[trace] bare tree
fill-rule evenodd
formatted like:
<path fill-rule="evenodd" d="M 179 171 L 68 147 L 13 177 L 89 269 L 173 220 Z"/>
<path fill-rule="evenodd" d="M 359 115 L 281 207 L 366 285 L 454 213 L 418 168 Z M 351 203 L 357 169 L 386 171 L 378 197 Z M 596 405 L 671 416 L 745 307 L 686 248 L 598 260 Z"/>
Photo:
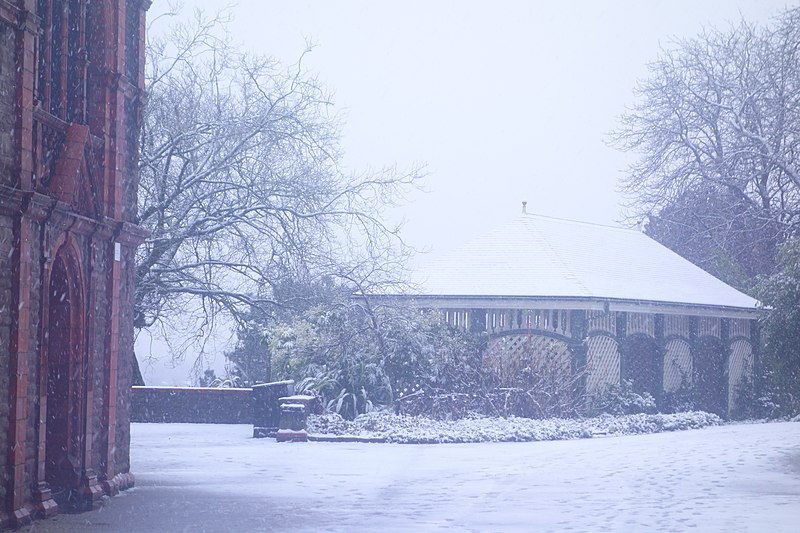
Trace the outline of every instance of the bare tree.
<path fill-rule="evenodd" d="M 705 249 L 696 259 L 701 263 L 733 261 L 746 279 L 774 270 L 776 246 L 797 231 L 800 220 L 800 22 L 800 7 L 781 13 L 769 27 L 759 27 L 744 21 L 726 30 L 709 29 L 694 39 L 682 40 L 663 50 L 659 58 L 649 66 L 650 76 L 636 87 L 637 104 L 621 117 L 621 125 L 613 135 L 616 145 L 639 156 L 621 186 L 630 199 L 631 219 L 650 221 L 649 233 L 687 255 Z"/>
<path fill-rule="evenodd" d="M 252 309 L 279 305 L 271 285 L 285 276 L 313 277 L 334 276 L 357 279 L 362 286 L 397 280 L 397 271 L 407 250 L 395 226 L 386 225 L 381 212 L 417 183 L 420 176 L 418 169 L 405 173 L 389 169 L 350 175 L 340 167 L 339 121 L 320 82 L 304 70 L 302 59 L 287 69 L 270 59 L 239 52 L 226 37 L 224 16 L 208 18 L 198 12 L 191 21 L 174 25 L 148 41 L 146 74 L 148 97 L 140 146 L 139 224 L 152 233 L 138 253 L 135 327 L 146 328 L 194 312 L 197 332 L 212 327 L 218 312 L 239 319 Z M 163 17 L 154 24 L 172 23 Z"/>

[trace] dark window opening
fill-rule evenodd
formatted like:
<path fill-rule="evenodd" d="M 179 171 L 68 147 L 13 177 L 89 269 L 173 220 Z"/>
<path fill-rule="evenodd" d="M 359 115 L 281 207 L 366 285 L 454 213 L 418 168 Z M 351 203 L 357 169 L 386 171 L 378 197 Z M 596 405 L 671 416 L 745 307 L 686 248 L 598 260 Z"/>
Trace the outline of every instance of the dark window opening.
<path fill-rule="evenodd" d="M 129 0 L 126 4 L 125 45 L 125 74 L 133 84 L 137 84 L 139 76 L 139 50 L 140 12 L 136 3 Z"/>
<path fill-rule="evenodd" d="M 83 107 L 82 102 L 82 97 L 84 62 L 82 57 L 81 28 L 81 6 L 79 0 L 70 0 L 68 12 L 67 45 L 68 53 L 67 84 L 67 114 L 66 119 L 71 122 L 78 121 L 82 122 L 81 112 Z"/>
<path fill-rule="evenodd" d="M 61 117 L 63 112 L 63 83 L 62 79 L 66 61 L 63 36 L 64 32 L 64 13 L 66 5 L 59 9 L 57 4 L 52 11 L 52 16 L 50 28 L 51 38 L 51 54 L 49 84 L 50 86 L 50 104 L 49 108 L 51 113 L 56 116 Z"/>

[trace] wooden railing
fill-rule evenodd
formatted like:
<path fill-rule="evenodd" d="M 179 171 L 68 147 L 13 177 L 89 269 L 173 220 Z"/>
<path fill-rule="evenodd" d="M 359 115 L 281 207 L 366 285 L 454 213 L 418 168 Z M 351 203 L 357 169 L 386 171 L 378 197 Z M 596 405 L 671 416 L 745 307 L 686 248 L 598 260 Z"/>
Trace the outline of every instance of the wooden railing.
<path fill-rule="evenodd" d="M 448 310 L 444 312 L 445 320 L 453 327 L 468 330 L 473 330 L 481 327 L 490 334 L 498 334 L 508 331 L 531 330 L 547 331 L 565 336 L 571 336 L 570 312 L 566 310 L 538 309 L 520 310 L 491 310 L 487 311 L 461 309 L 463 310 Z"/>

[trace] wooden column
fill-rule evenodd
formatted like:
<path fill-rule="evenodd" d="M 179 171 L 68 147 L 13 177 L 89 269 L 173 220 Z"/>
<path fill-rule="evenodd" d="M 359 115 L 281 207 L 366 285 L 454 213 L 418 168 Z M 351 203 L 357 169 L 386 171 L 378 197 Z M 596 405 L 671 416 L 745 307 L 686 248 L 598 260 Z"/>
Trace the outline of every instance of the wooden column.
<path fill-rule="evenodd" d="M 666 350 L 665 331 L 665 318 L 663 314 L 656 314 L 654 317 L 654 338 L 656 346 L 656 353 L 658 368 L 658 389 L 654 391 L 656 395 L 655 399 L 658 407 L 661 408 L 664 396 L 664 367 Z"/>
<path fill-rule="evenodd" d="M 587 329 L 587 312 L 584 310 L 573 310 L 569 312 L 571 332 L 571 340 L 569 347 L 572 354 L 572 363 L 574 372 L 582 373 L 578 385 L 577 395 L 586 395 L 586 391 L 587 379 L 586 370 L 588 354 L 588 346 L 586 345 Z"/>
<path fill-rule="evenodd" d="M 755 398 L 761 397 L 763 393 L 764 380 L 759 378 L 763 375 L 762 372 L 761 342 L 761 331 L 759 319 L 750 319 L 750 340 L 752 351 L 752 356 L 753 360 L 752 367 L 752 373 L 751 377 L 753 384 Z"/>
<path fill-rule="evenodd" d="M 722 317 L 720 325 L 720 334 L 722 354 L 721 361 L 723 376 L 723 389 L 722 393 L 724 398 L 725 411 L 726 417 L 730 417 L 731 413 L 730 396 L 730 356 L 731 352 L 730 329 L 730 319 Z"/>
<path fill-rule="evenodd" d="M 692 396 L 694 397 L 697 384 L 697 376 L 696 361 L 699 349 L 699 319 L 695 316 L 689 316 L 688 321 L 689 328 L 688 335 L 688 340 L 690 348 L 691 372 L 690 378 L 691 382 Z"/>
<path fill-rule="evenodd" d="M 627 340 L 628 322 L 628 312 L 616 312 L 616 321 L 615 328 L 618 348 L 619 362 L 619 380 L 618 384 L 622 385 L 622 381 L 627 374 L 628 356 L 629 356 L 627 348 L 628 344 Z"/>

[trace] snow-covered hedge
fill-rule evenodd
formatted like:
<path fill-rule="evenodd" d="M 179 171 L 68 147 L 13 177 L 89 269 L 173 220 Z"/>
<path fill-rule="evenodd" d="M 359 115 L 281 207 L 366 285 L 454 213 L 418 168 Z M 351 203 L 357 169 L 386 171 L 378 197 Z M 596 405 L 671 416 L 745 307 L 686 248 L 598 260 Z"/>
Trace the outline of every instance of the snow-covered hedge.
<path fill-rule="evenodd" d="M 467 418 L 454 421 L 441 421 L 420 417 L 398 415 L 382 412 L 376 412 L 360 415 L 353 421 L 346 421 L 334 413 L 308 417 L 308 430 L 310 434 L 383 438 L 388 442 L 401 443 L 460 443 L 483 442 L 514 442 L 589 438 L 602 435 L 631 435 L 700 428 L 723 423 L 717 415 L 696 411 L 676 414 L 642 414 L 618 416 L 605 415 L 586 419 L 561 419 L 493 418 L 485 417 Z"/>

